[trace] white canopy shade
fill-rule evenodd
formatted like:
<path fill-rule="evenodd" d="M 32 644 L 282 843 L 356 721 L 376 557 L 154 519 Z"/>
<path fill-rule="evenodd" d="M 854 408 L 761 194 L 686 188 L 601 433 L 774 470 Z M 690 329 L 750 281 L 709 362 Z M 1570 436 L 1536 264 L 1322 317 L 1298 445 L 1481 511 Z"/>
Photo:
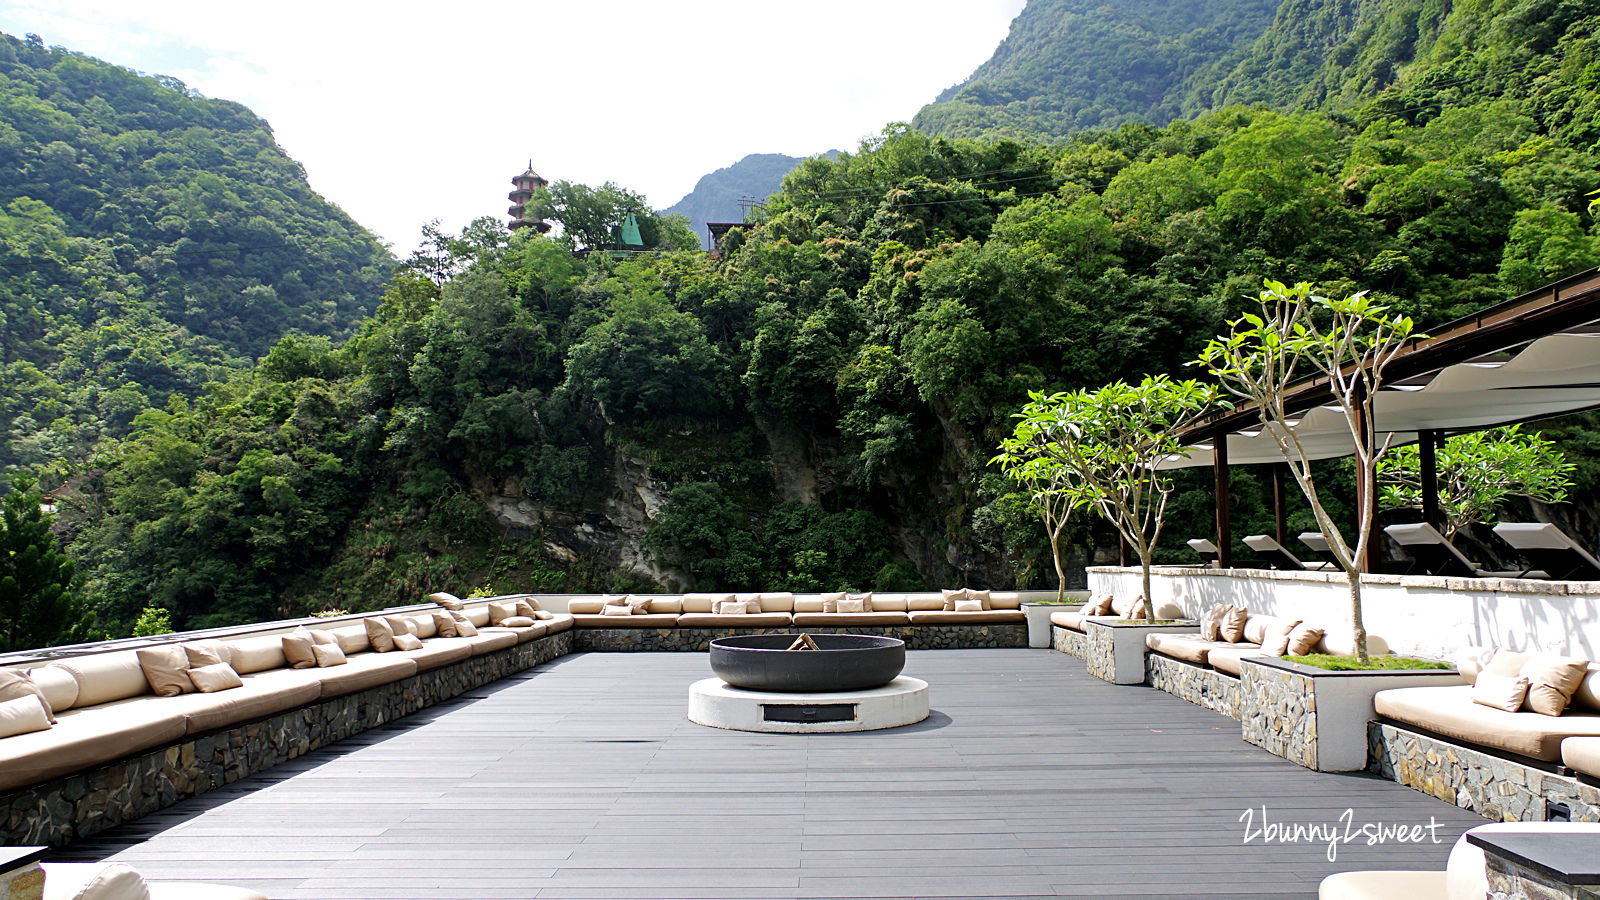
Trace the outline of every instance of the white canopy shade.
<path fill-rule="evenodd" d="M 1600 334 L 1553 334 L 1533 341 L 1511 359 L 1501 363 L 1464 363 L 1443 368 L 1426 385 L 1403 385 L 1381 389 L 1374 405 L 1374 426 L 1380 436 L 1391 435 L 1395 446 L 1416 441 L 1419 430 L 1461 431 L 1541 418 L 1600 406 Z M 1347 421 L 1336 405 L 1313 408 L 1291 427 L 1312 460 L 1350 456 L 1355 450 Z M 1284 461 L 1274 439 L 1262 428 L 1228 435 L 1228 464 L 1278 463 Z M 1213 464 L 1213 446 L 1202 444 L 1185 456 L 1168 457 L 1158 468 L 1171 470 Z"/>

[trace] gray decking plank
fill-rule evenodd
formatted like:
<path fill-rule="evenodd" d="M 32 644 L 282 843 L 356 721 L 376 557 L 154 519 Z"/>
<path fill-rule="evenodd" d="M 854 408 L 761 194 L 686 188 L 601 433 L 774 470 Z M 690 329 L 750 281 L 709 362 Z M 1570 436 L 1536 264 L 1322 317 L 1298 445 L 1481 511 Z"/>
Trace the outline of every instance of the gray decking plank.
<path fill-rule="evenodd" d="M 1310 773 L 1241 742 L 1235 722 L 1145 688 L 1111 686 L 1086 675 L 1080 661 L 1044 650 L 911 652 L 906 673 L 929 680 L 934 716 L 926 723 L 892 731 L 843 735 L 759 735 L 702 728 L 684 718 L 687 686 L 707 673 L 704 654 L 581 654 L 567 657 L 93 839 L 63 855 L 81 859 L 114 856 L 154 878 L 209 880 L 252 886 L 276 898 L 662 898 L 1173 896 L 1260 894 L 1311 897 L 1322 874 L 1358 868 L 1442 868 L 1451 842 L 1478 817 L 1378 778 Z M 1333 823 L 1349 807 L 1358 822 L 1440 822 L 1440 845 L 1341 845 L 1331 864 L 1324 844 L 1244 844 L 1240 814 L 1264 804 L 1279 823 Z M 1304 877 L 1262 883 L 1264 871 L 1294 871 Z"/>

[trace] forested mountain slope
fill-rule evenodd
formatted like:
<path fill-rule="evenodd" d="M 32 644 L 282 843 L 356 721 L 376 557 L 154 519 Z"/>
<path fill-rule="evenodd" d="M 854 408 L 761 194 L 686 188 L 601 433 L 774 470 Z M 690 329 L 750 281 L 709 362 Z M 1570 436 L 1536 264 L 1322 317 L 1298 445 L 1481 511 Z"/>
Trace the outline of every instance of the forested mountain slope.
<path fill-rule="evenodd" d="M 944 136 L 1058 137 L 1087 129 L 1115 127 L 1129 120 L 1162 125 L 1184 113 L 1185 86 L 1192 80 L 1211 81 L 1272 22 L 1278 0 L 1029 0 L 992 58 L 979 67 L 967 81 L 944 92 L 916 116 L 913 125 L 929 133 Z"/>
<path fill-rule="evenodd" d="M 917 115 L 916 126 L 933 134 L 1055 137 L 1134 120 L 1157 125 L 1240 102 L 1279 108 L 1354 112 L 1365 119 L 1382 114 L 1422 122 L 1448 108 L 1492 98 L 1524 100 L 1551 132 L 1592 147 L 1600 138 L 1600 9 L 1586 0 L 1307 0 L 1103 3 L 1090 0 L 1031 0 L 992 59 Z"/>
<path fill-rule="evenodd" d="M 13 465 L 42 466 L 78 458 L 100 433 L 120 433 L 139 410 L 187 394 L 264 352 L 287 331 L 342 335 L 373 309 L 393 261 L 374 237 L 310 189 L 302 169 L 277 146 L 266 123 L 238 103 L 203 98 L 172 79 L 149 77 L 72 52 L 0 34 L 0 280 L 0 424 L 0 472 Z"/>

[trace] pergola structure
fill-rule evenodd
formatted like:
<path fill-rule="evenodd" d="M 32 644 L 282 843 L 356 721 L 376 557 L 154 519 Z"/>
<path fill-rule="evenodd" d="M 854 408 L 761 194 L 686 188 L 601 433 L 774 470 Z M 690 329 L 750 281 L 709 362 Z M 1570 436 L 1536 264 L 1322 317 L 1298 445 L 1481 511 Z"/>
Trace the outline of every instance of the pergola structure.
<path fill-rule="evenodd" d="M 1427 336 L 1410 340 L 1388 366 L 1367 427 L 1378 435 L 1392 435 L 1393 445 L 1419 442 L 1424 519 L 1434 523 L 1438 517 L 1435 450 L 1445 434 L 1542 419 L 1600 407 L 1600 318 L 1600 269 L 1592 269 L 1430 330 Z M 1218 564 L 1232 567 L 1232 537 L 1229 510 L 1229 466 L 1273 463 L 1273 491 L 1278 543 L 1285 543 L 1283 459 L 1272 436 L 1265 432 L 1257 406 L 1250 404 L 1205 417 L 1179 434 L 1179 440 L 1193 450 L 1162 463 L 1163 470 L 1211 465 L 1215 479 Z M 1287 409 L 1305 414 L 1291 426 L 1314 460 L 1352 455 L 1355 445 L 1343 414 L 1332 404 L 1328 376 L 1319 375 L 1296 382 L 1289 390 Z M 1359 504 L 1376 502 L 1375 498 L 1356 497 Z"/>

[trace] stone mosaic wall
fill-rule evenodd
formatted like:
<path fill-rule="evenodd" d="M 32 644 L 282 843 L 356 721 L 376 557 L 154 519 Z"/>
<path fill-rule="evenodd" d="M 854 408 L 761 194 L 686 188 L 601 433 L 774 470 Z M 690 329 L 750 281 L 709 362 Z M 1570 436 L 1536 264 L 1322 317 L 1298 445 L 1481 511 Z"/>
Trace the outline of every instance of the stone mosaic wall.
<path fill-rule="evenodd" d="M 113 763 L 0 796 L 0 814 L 4 828 L 0 840 L 9 845 L 63 845 L 174 804 L 180 799 L 205 793 L 337 741 L 409 714 L 573 651 L 573 631 L 567 631 L 359 692 L 318 702 L 259 720 L 185 740 Z"/>
<path fill-rule="evenodd" d="M 1313 681 L 1310 677 L 1278 668 L 1256 665 L 1243 665 L 1238 713 L 1243 738 L 1248 742 L 1314 771 L 1318 767 L 1317 744 L 1317 717 Z"/>
<path fill-rule="evenodd" d="M 1496 821 L 1544 822 L 1544 804 L 1546 799 L 1569 806 L 1572 821 L 1600 822 L 1600 788 L 1572 777 L 1555 774 L 1383 722 L 1373 722 L 1368 729 L 1370 768 L 1374 773 Z"/>
<path fill-rule="evenodd" d="M 1114 681 L 1115 672 L 1114 657 L 1114 629 L 1107 627 L 1091 627 L 1086 628 L 1085 650 L 1084 657 L 1089 674 L 1107 681 Z"/>
<path fill-rule="evenodd" d="M 686 652 L 707 651 L 713 639 L 734 635 L 807 633 L 820 634 L 845 633 L 892 637 L 904 640 L 908 650 L 996 648 L 1027 647 L 1027 628 L 1025 622 L 981 625 L 920 625 L 867 627 L 825 626 L 791 626 L 768 628 L 680 628 L 658 629 L 614 628 L 585 628 L 576 630 L 574 650 L 616 652 L 680 651 Z"/>
<path fill-rule="evenodd" d="M 1496 855 L 1486 854 L 1486 873 L 1489 892 L 1487 896 L 1496 900 L 1600 900 L 1600 892 L 1585 887 L 1560 883 L 1546 875 Z"/>
<path fill-rule="evenodd" d="M 1149 685 L 1199 706 L 1228 716 L 1239 720 L 1242 688 L 1240 679 L 1215 670 L 1198 666 L 1157 653 L 1146 653 L 1146 680 Z"/>
<path fill-rule="evenodd" d="M 1059 626 L 1052 626 L 1052 649 L 1080 658 L 1085 658 L 1087 651 L 1087 637 L 1081 632 Z"/>

